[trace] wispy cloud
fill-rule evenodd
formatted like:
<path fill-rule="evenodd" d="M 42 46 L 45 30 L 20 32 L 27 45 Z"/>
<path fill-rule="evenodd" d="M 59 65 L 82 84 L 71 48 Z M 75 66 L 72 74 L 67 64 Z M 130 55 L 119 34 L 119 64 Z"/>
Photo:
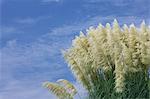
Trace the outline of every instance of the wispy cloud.
<path fill-rule="evenodd" d="M 15 19 L 16 22 L 22 24 L 34 24 L 41 21 L 51 18 L 51 16 L 40 16 L 35 18 L 31 17 L 21 18 Z"/>
<path fill-rule="evenodd" d="M 16 30 L 16 28 L 12 27 L 2 27 L 2 32 L 8 33 L 13 32 L 17 31 Z"/>
<path fill-rule="evenodd" d="M 3 72 L 2 70 L 1 74 L 6 76 L 0 78 L 6 81 L 11 78 L 18 76 L 17 78 L 22 80 L 27 79 L 35 79 L 39 81 L 38 79 L 40 78 L 40 81 L 47 79 L 52 80 L 58 79 L 59 75 L 65 75 L 66 67 L 60 63 L 60 64 L 58 63 L 56 59 L 61 59 L 60 52 L 60 47 L 61 45 L 53 42 L 53 44 L 42 43 L 38 41 L 30 44 L 24 45 L 22 45 L 18 44 L 16 40 L 11 40 L 13 41 L 9 41 L 6 46 L 1 49 L 0 51 L 2 54 L 2 58 L 1 63 L 2 61 L 2 66 Z M 56 73 L 55 71 L 60 71 Z M 21 77 L 20 79 L 20 75 L 22 75 Z M 23 73 L 24 75 L 21 74 Z M 45 77 L 47 78 L 44 78 Z"/>
<path fill-rule="evenodd" d="M 120 16 L 130 16 L 143 17 L 147 17 L 148 19 L 149 15 L 149 1 L 147 0 L 85 0 L 85 3 L 82 5 L 85 9 L 85 11 L 93 13 L 91 12 L 93 12 L 97 14 L 98 16 L 98 14 L 104 16 L 114 15 L 122 17 Z"/>
<path fill-rule="evenodd" d="M 12 26 L 2 26 L 1 29 L 0 34 L 3 34 L 0 36 L 5 37 L 7 37 L 9 35 L 18 34 L 19 32 L 19 34 L 24 32 L 16 27 Z"/>
<path fill-rule="evenodd" d="M 47 3 L 54 2 L 60 2 L 60 0 L 42 0 L 43 3 Z"/>
<path fill-rule="evenodd" d="M 125 6 L 131 3 L 132 2 L 134 1 L 132 0 L 89 0 L 86 2 L 91 3 L 103 3 L 101 2 L 111 3 L 112 5 L 119 6 Z"/>
<path fill-rule="evenodd" d="M 5 89 L 4 87 L 2 91 L 0 88 L 1 97 L 0 98 L 3 99 L 19 99 L 17 98 L 22 99 L 48 99 L 50 98 L 55 99 L 56 97 L 48 92 L 48 90 L 45 90 L 45 89 L 40 86 L 42 85 L 36 86 L 32 86 L 37 82 L 35 82 L 28 84 L 24 84 L 24 83 L 28 83 L 28 81 L 23 81 L 25 82 L 23 83 L 15 80 L 10 80 L 12 81 L 8 83 L 6 87 L 5 85 Z"/>
<path fill-rule="evenodd" d="M 39 20 L 36 19 L 36 20 L 32 18 L 26 18 L 22 19 L 18 19 L 17 22 L 19 23 L 28 24 L 35 23 Z"/>
<path fill-rule="evenodd" d="M 115 6 L 120 6 L 121 7 L 126 6 L 130 4 L 134 4 L 132 3 L 136 4 L 136 7 L 138 3 L 138 5 L 141 4 L 148 2 L 148 0 L 141 0 L 143 1 L 139 0 L 85 0 L 86 2 L 91 3 L 101 3 L 106 2 L 104 3 L 109 3 Z"/>

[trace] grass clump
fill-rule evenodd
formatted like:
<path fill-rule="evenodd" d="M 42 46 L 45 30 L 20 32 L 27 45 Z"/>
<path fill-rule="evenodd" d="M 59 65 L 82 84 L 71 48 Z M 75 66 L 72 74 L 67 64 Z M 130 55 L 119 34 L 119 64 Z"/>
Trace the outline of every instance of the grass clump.
<path fill-rule="evenodd" d="M 112 26 L 108 23 L 104 26 L 100 24 L 97 28 L 91 27 L 88 29 L 86 34 L 82 33 L 74 39 L 70 48 L 63 52 L 65 58 L 71 70 L 75 76 L 77 80 L 83 85 L 88 92 L 88 99 L 142 99 L 148 99 L 150 94 L 150 88 L 148 70 L 150 66 L 150 28 L 146 25 L 144 21 L 142 23 L 140 27 L 135 27 L 133 23 L 128 27 L 127 25 L 123 25 L 121 28 L 115 19 Z"/>

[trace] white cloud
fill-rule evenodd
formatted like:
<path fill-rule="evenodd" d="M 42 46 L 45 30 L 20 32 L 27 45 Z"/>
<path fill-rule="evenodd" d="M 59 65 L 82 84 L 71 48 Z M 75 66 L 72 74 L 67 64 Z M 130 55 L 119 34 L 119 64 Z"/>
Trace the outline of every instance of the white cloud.
<path fill-rule="evenodd" d="M 18 19 L 17 21 L 18 23 L 22 23 L 29 24 L 37 22 L 39 20 L 36 20 L 32 18 L 27 18 L 23 19 Z"/>
<path fill-rule="evenodd" d="M 1 29 L 0 33 L 1 33 L 3 37 L 4 35 L 4 37 L 11 34 L 16 33 L 22 33 L 24 32 L 18 29 L 19 28 L 8 26 L 10 27 L 6 26 L 2 26 Z"/>
<path fill-rule="evenodd" d="M 12 27 L 3 27 L 2 30 L 2 32 L 8 33 L 16 31 L 16 28 Z"/>
<path fill-rule="evenodd" d="M 22 70 L 24 69 L 27 70 L 25 71 L 30 73 L 31 70 L 31 74 L 29 78 L 39 79 L 37 78 L 41 77 L 41 80 L 45 78 L 43 77 L 46 77 L 48 79 L 55 79 L 60 75 L 64 75 L 64 74 L 66 67 L 65 67 L 62 65 L 57 63 L 57 60 L 54 58 L 58 58 L 58 56 L 60 53 L 60 48 L 61 44 L 56 44 L 58 43 L 52 42 L 54 43 L 49 45 L 46 43 L 42 43 L 38 41 L 30 44 L 25 45 L 21 45 L 15 40 L 11 40 L 13 41 L 9 41 L 6 46 L 1 49 L 0 50 L 2 57 L 1 64 L 2 62 L 2 69 L 1 74 L 3 75 L 2 78 L 3 79 L 9 79 L 14 77 L 13 75 L 18 72 L 15 72 L 17 69 Z M 40 69 L 42 68 L 46 70 L 45 73 L 43 70 L 42 74 L 38 74 L 36 70 Z M 59 71 L 60 72 L 55 72 L 55 70 Z M 19 74 L 17 75 L 21 75 L 19 71 L 18 70 Z M 25 79 L 28 79 L 26 76 Z M 49 76 L 49 77 L 47 76 L 48 74 Z M 55 60 L 54 62 L 52 61 Z"/>
<path fill-rule="evenodd" d="M 131 3 L 132 2 L 134 2 L 134 0 L 89 0 L 86 2 L 91 3 L 100 3 L 105 2 L 110 3 L 115 6 L 125 6 Z"/>
<path fill-rule="evenodd" d="M 51 18 L 51 16 L 41 16 L 34 18 L 30 17 L 22 18 L 15 19 L 15 20 L 17 23 L 26 24 L 34 24 L 40 21 L 44 21 L 43 20 Z"/>
<path fill-rule="evenodd" d="M 60 2 L 60 0 L 42 0 L 43 3 L 54 2 Z"/>
<path fill-rule="evenodd" d="M 2 26 L 0 29 L 1 29 L 0 34 L 3 34 L 1 35 L 4 39 L 6 36 L 6 38 L 16 34 L 21 34 L 22 32 L 22 34 L 26 32 L 22 31 L 26 28 L 26 26 L 37 24 L 39 22 L 47 20 L 51 18 L 51 16 L 38 16 L 40 17 L 33 18 L 33 17 L 19 18 L 14 19 L 14 22 L 21 24 L 21 27 L 19 26 L 14 27 L 16 26 Z"/>
<path fill-rule="evenodd" d="M 24 83 L 22 83 L 21 82 L 14 80 L 12 80 L 12 81 L 8 83 L 6 87 L 2 90 L 0 90 L 1 94 L 1 99 L 50 99 L 48 98 L 55 99 L 56 97 L 54 95 L 50 94 L 51 93 L 47 90 L 43 88 L 41 87 L 43 86 L 38 85 L 40 86 L 33 86 L 35 82 L 34 83 L 30 85 L 31 84 L 26 85 L 28 84 L 23 84 L 27 82 L 26 80 Z"/>

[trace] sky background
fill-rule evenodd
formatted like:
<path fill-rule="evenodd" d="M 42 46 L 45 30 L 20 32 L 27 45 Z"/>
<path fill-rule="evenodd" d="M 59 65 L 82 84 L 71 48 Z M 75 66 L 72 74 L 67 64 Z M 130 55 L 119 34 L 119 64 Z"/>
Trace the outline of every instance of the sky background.
<path fill-rule="evenodd" d="M 86 92 L 81 85 L 77 83 L 68 67 L 60 51 L 69 47 L 71 43 L 75 36 L 79 34 L 79 31 L 83 31 L 90 26 L 95 26 L 101 23 L 104 25 L 108 22 L 112 23 L 115 17 L 121 25 L 125 23 L 128 24 L 135 23 L 135 25 L 139 26 L 143 19 L 148 24 L 150 24 L 150 0 L 0 0 L 0 35 L 0 57 L 0 99 L 54 99 L 56 98 L 45 89 L 41 86 L 43 81 L 50 81 L 54 82 L 58 79 L 64 78 L 72 82 L 77 88 L 82 97 L 86 96 Z M 75 97 L 78 99 L 78 96 Z"/>

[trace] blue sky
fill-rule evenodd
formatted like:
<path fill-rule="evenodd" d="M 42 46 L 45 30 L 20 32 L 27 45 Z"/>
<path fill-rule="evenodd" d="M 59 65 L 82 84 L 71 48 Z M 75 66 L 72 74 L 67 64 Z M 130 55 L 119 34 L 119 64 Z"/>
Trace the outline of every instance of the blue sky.
<path fill-rule="evenodd" d="M 55 81 L 58 79 L 63 78 L 68 80 L 75 84 L 79 90 L 82 96 L 86 93 L 84 89 L 75 80 L 73 76 L 63 58 L 61 54 L 61 49 L 67 49 L 71 44 L 71 42 L 75 35 L 78 35 L 79 31 L 83 31 L 91 25 L 95 26 L 100 23 L 104 24 L 107 22 L 112 22 L 115 17 L 121 25 L 125 23 L 127 24 L 134 23 L 138 26 L 144 19 L 148 25 L 150 22 L 150 11 L 149 0 L 0 0 L 0 6 L 1 10 L 0 19 L 1 19 L 0 26 L 1 30 L 0 53 L 1 57 L 0 58 L 1 62 L 0 66 L 0 70 L 1 75 L 0 80 L 0 99 L 54 99 L 54 96 L 50 94 L 47 90 L 41 87 L 42 82 L 47 81 Z"/>

